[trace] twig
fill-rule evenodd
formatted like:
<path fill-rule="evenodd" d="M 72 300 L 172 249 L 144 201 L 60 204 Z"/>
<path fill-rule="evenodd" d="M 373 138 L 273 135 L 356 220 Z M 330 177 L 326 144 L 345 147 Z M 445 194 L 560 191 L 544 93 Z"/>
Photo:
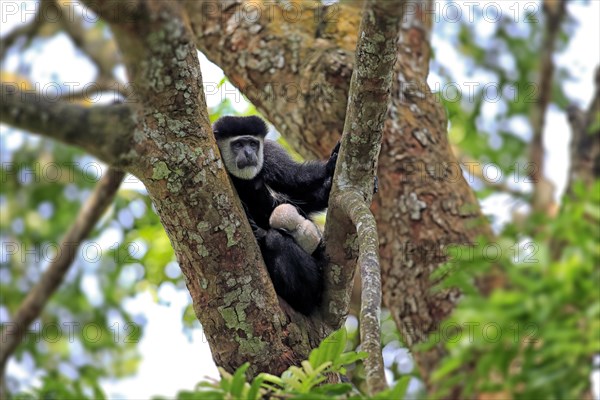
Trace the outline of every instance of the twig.
<path fill-rule="evenodd" d="M 38 283 L 32 288 L 16 312 L 11 322 L 5 324 L 2 328 L 1 336 L 3 341 L 0 351 L 0 387 L 3 387 L 6 364 L 9 358 L 21 342 L 27 331 L 30 324 L 37 318 L 52 295 L 56 291 L 63 280 L 77 253 L 77 249 L 81 243 L 90 233 L 99 219 L 111 203 L 124 177 L 124 172 L 110 168 L 98 183 L 94 191 L 82 207 L 74 223 L 62 240 L 59 248 L 62 250 L 49 266 Z"/>

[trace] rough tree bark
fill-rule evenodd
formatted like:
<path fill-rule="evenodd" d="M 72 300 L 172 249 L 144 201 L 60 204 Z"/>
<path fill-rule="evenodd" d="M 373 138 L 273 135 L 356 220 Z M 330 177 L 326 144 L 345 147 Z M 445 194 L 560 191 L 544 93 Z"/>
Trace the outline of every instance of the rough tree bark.
<path fill-rule="evenodd" d="M 463 178 L 457 161 L 450 148 L 447 137 L 447 120 L 443 109 L 426 84 L 430 53 L 429 40 L 433 3 L 427 2 L 406 2 L 392 92 L 392 103 L 385 125 L 379 165 L 380 190 L 373 207 L 378 225 L 382 266 L 384 303 L 390 310 L 407 344 L 412 348 L 427 337 L 452 310 L 459 298 L 459 293 L 452 291 L 432 293 L 429 276 L 445 259 L 444 250 L 447 245 L 472 243 L 479 235 L 490 236 L 490 231 L 471 189 Z M 237 0 L 204 8 L 197 2 L 185 3 L 197 37 L 200 50 L 221 67 L 230 79 L 284 135 L 304 156 L 325 155 L 342 132 L 351 73 L 354 67 L 354 34 L 360 14 L 360 1 L 337 3 L 328 7 L 311 7 L 292 1 L 285 5 Z M 426 382 L 442 354 L 441 348 L 425 353 L 415 353 L 420 371 Z M 264 10 L 260 18 L 247 18 L 249 4 Z M 292 10 L 302 9 L 301 18 L 285 18 Z M 293 97 L 288 91 L 294 88 Z"/>
<path fill-rule="evenodd" d="M 38 95 L 24 92 L 17 84 L 2 85 L 2 121 L 81 147 L 105 162 L 136 175 L 145 185 L 173 246 L 191 294 L 195 311 L 205 330 L 216 363 L 230 371 L 252 359 L 251 374 L 266 371 L 277 374 L 306 357 L 322 338 L 342 322 L 348 310 L 338 309 L 335 327 L 320 317 L 307 318 L 280 304 L 263 264 L 260 253 L 237 198 L 230 185 L 210 128 L 192 28 L 193 23 L 183 8 L 199 2 L 187 3 L 137 0 L 120 3 L 91 0 L 85 3 L 110 25 L 119 48 L 135 94 L 126 104 L 88 109 L 59 101 L 47 101 Z M 378 94 L 377 105 L 363 111 L 374 119 L 361 128 L 374 134 L 381 128 L 381 117 L 385 112 L 387 98 L 377 91 L 376 82 L 384 89 L 390 84 L 390 77 L 379 78 L 378 74 L 389 73 L 396 34 L 387 32 L 383 35 L 363 38 L 366 56 L 385 61 L 382 68 L 377 63 L 365 64 L 363 82 L 373 81 L 373 93 Z M 398 9 L 381 16 L 389 6 L 372 3 L 373 13 L 366 13 L 381 27 L 398 26 Z M 369 253 L 364 264 L 371 276 L 373 271 L 372 223 L 366 230 L 359 227 L 359 237 L 364 230 L 372 237 L 365 244 Z M 364 182 L 373 180 L 357 174 L 339 186 L 355 185 L 360 193 L 366 190 Z M 342 149 L 350 154 L 357 154 L 352 134 Z M 376 145 L 379 137 L 360 138 L 362 144 Z M 376 160 L 362 156 L 361 160 L 371 166 L 371 177 Z M 367 98 L 351 91 L 361 106 Z M 339 161 L 346 164 L 351 171 L 354 167 L 341 154 Z M 364 217 L 350 213 L 355 223 Z M 380 305 L 369 304 L 369 314 Z M 373 386 L 375 392 L 381 388 L 381 382 Z M 369 157 L 376 157 L 377 152 L 369 151 Z M 330 223 L 335 231 L 335 217 Z"/>
<path fill-rule="evenodd" d="M 235 194 L 227 183 L 228 177 L 221 162 L 208 119 L 196 49 L 188 22 L 177 2 L 143 1 L 120 3 L 95 1 L 88 5 L 110 24 L 122 54 L 136 97 L 127 101 L 127 106 L 94 107 L 90 109 L 61 102 L 47 102 L 39 95 L 20 91 L 16 84 L 2 86 L 1 121 L 81 147 L 104 161 L 134 174 L 145 184 L 174 248 L 193 300 L 195 310 L 205 330 L 216 362 L 231 371 L 249 359 L 253 359 L 252 372 L 265 371 L 279 373 L 306 356 L 324 334 L 311 336 L 307 333 L 316 331 L 305 318 L 283 312 L 262 262 L 261 255 Z"/>
<path fill-rule="evenodd" d="M 117 41 L 136 96 L 135 113 L 136 124 L 128 167 L 145 185 L 173 246 L 192 298 L 195 311 L 203 326 L 216 362 L 231 372 L 249 359 L 253 360 L 250 372 L 266 371 L 280 373 L 292 364 L 305 357 L 310 347 L 301 318 L 300 326 L 282 311 L 267 274 L 258 248 L 232 187 L 226 184 L 228 177 L 219 157 L 219 152 L 211 132 L 202 85 L 202 79 L 191 28 L 181 6 L 174 2 L 150 1 L 128 2 L 117 12 L 112 8 L 116 3 L 108 2 L 89 2 L 89 6 L 109 23 Z"/>
<path fill-rule="evenodd" d="M 400 56 L 396 65 L 391 110 L 386 126 L 380 161 L 381 191 L 388 194 L 378 199 L 382 259 L 386 260 L 383 270 L 384 301 L 398 325 L 408 346 L 412 347 L 426 339 L 453 310 L 460 296 L 458 290 L 431 291 L 434 284 L 429 277 L 446 259 L 445 250 L 448 245 L 473 243 L 479 235 L 490 236 L 489 226 L 482 216 L 478 203 L 472 190 L 464 179 L 460 168 L 451 150 L 446 133 L 447 119 L 439 100 L 430 91 L 426 81 L 429 70 L 431 15 L 429 11 L 433 5 L 429 2 L 416 9 L 404 23 L 398 50 Z M 441 347 L 437 346 L 429 351 L 414 353 L 419 370 L 426 383 L 443 353 Z"/>
<path fill-rule="evenodd" d="M 429 274 L 444 260 L 442 248 L 447 244 L 472 242 L 479 234 L 489 232 L 487 225 L 479 223 L 481 215 L 471 190 L 460 176 L 458 165 L 448 146 L 445 115 L 425 84 L 428 67 L 431 2 L 411 3 L 407 5 L 399 50 L 403 56 L 396 66 L 393 101 L 386 124 L 379 168 L 381 191 L 373 208 L 379 222 L 384 285 L 384 302 L 391 311 L 409 346 L 423 340 L 452 309 L 458 297 L 456 292 L 430 294 Z M 310 6 L 305 3 L 292 1 L 284 4 L 239 1 L 205 2 L 191 1 L 179 3 L 184 8 L 199 49 L 224 69 L 227 75 L 258 108 L 305 155 L 326 154 L 342 132 L 350 77 L 353 69 L 355 41 L 362 1 L 345 2 L 328 6 Z M 149 184 L 156 184 L 152 179 L 156 168 L 156 180 L 166 180 L 171 189 L 177 189 L 179 168 L 171 169 L 166 162 L 156 157 Z M 157 91 L 174 82 L 178 90 L 171 91 L 174 99 L 193 98 L 195 94 L 181 87 L 194 79 L 186 80 L 148 76 Z M 146 113 L 151 128 L 166 127 L 177 132 L 188 126 L 175 118 L 157 113 L 154 120 Z M 417 357 L 425 380 L 441 354 L 435 353 Z M 110 23 L 110 16 L 148 17 L 137 8 L 139 2 L 130 2 L 124 11 L 104 14 Z M 133 51 L 129 64 L 135 74 L 140 50 L 135 48 L 136 43 L 124 49 Z M 148 39 L 150 44 L 161 44 L 159 32 Z M 298 337 L 296 329 L 283 327 L 288 336 Z M 215 160 L 209 156 L 200 160 L 210 166 Z M 186 148 L 176 141 L 165 146 Z M 249 246 L 248 235 L 239 241 Z M 234 214 L 234 226 L 240 222 L 238 214 Z M 260 18 L 252 13 L 258 5 Z M 299 349 L 299 340 L 289 342 Z M 147 142 L 137 140 L 137 145 L 143 147 Z M 207 132 L 205 124 L 200 131 L 204 136 Z M 236 318 L 240 314 L 236 311 L 229 314 Z M 120 43 L 128 39 L 123 33 Z M 230 226 L 228 232 L 238 232 Z"/>

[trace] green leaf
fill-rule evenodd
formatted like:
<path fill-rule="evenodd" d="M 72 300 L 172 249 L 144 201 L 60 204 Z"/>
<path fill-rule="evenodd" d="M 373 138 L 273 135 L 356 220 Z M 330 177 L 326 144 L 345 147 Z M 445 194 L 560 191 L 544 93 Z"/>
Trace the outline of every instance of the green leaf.
<path fill-rule="evenodd" d="M 329 396 L 338 396 L 349 393 L 352 389 L 352 385 L 348 383 L 338 383 L 334 384 L 325 384 L 314 388 L 311 392 L 312 393 L 325 394 Z"/>
<path fill-rule="evenodd" d="M 369 353 L 365 352 L 346 352 L 348 353 L 344 353 L 339 356 L 336 364 L 334 364 L 334 369 L 340 367 L 338 366 L 343 366 L 348 365 L 367 358 Z"/>
<path fill-rule="evenodd" d="M 445 359 L 440 368 L 438 368 L 432 375 L 433 380 L 438 380 L 444 377 L 453 371 L 461 367 L 462 365 L 462 360 L 459 358 L 452 358 L 448 359 Z"/>
<path fill-rule="evenodd" d="M 258 375 L 261 376 L 264 382 L 272 383 L 277 385 L 280 387 L 284 387 L 285 384 L 282 378 L 266 373 L 262 373 Z"/>
<path fill-rule="evenodd" d="M 342 328 L 335 332 L 334 332 L 325 339 L 322 342 L 317 348 L 312 350 L 309 359 L 310 364 L 315 368 L 321 365 L 327 361 L 330 361 L 335 364 L 341 354 L 344 351 L 347 339 L 347 333 L 345 328 Z"/>
<path fill-rule="evenodd" d="M 236 370 L 231 381 L 230 389 L 230 393 L 236 398 L 241 397 L 242 392 L 246 384 L 246 376 L 245 374 L 248 369 L 250 365 L 248 362 L 246 362 Z"/>
<path fill-rule="evenodd" d="M 261 374 L 260 374 L 254 378 L 247 393 L 247 398 L 250 400 L 254 400 L 259 399 L 261 395 L 260 390 L 265 379 L 265 375 Z"/>
<path fill-rule="evenodd" d="M 402 399 L 405 397 L 406 393 L 411 377 L 409 376 L 402 376 L 395 384 L 392 388 L 378 393 L 372 399 L 379 399 L 383 400 L 392 399 Z"/>

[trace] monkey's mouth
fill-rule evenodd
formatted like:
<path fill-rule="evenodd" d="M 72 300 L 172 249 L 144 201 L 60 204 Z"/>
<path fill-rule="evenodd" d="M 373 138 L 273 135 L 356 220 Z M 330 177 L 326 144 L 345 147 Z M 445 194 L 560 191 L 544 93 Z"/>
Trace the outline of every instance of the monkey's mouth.
<path fill-rule="evenodd" d="M 236 171 L 231 173 L 233 174 L 232 175 L 238 178 L 246 180 L 250 180 L 256 177 L 260 169 L 256 166 L 247 166 L 245 167 L 238 167 Z"/>
<path fill-rule="evenodd" d="M 252 160 L 244 159 L 245 160 L 240 160 L 236 162 L 236 165 L 238 169 L 241 169 L 249 167 L 255 167 L 259 164 L 258 163 L 256 160 Z"/>

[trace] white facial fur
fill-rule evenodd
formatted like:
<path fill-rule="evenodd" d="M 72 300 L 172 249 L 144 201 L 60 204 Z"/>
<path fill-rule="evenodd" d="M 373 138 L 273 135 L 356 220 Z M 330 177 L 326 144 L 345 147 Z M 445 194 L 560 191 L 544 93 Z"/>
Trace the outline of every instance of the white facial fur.
<path fill-rule="evenodd" d="M 242 135 L 224 139 L 218 142 L 219 147 L 223 161 L 228 172 L 239 179 L 250 180 L 254 178 L 259 173 L 262 168 L 264 159 L 263 156 L 263 140 L 254 136 Z M 250 166 L 239 169 L 236 163 L 236 157 L 231 150 L 231 142 L 246 137 L 250 137 L 259 140 L 259 149 L 257 153 L 258 165 L 256 166 Z"/>

